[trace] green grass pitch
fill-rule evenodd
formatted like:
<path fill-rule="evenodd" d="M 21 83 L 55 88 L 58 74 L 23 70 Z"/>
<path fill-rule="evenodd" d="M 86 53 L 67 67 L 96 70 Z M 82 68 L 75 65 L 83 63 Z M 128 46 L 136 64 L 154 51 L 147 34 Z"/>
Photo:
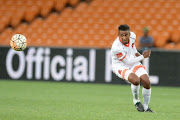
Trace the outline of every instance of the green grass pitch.
<path fill-rule="evenodd" d="M 130 85 L 120 85 L 98 84 L 89 84 L 75 83 L 53 82 L 36 82 L 5 80 L 0 80 L 0 120 L 180 120 L 180 88 L 176 87 L 152 87 L 152 95 L 151 99 L 150 106 L 156 113 L 141 113 L 136 110 L 133 104 L 132 100 L 132 96 L 131 92 Z M 139 94 L 142 102 L 142 88 Z"/>

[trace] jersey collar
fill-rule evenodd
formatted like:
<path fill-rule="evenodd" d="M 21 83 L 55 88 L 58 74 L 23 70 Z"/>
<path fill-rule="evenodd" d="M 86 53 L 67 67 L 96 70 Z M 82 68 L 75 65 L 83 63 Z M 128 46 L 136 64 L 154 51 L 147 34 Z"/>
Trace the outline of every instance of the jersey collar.
<path fill-rule="evenodd" d="M 121 38 L 120 40 L 120 36 L 119 38 L 120 42 L 127 47 L 129 47 L 130 41 L 130 39 L 128 43 L 129 44 L 123 44 Z"/>

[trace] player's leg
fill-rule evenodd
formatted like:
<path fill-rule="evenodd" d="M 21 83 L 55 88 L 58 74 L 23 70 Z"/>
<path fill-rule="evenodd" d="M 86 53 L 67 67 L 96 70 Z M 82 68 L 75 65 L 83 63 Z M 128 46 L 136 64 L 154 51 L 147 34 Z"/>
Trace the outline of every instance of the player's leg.
<path fill-rule="evenodd" d="M 135 86 L 139 86 L 140 84 L 140 80 L 137 75 L 131 72 L 131 73 L 127 75 L 128 77 L 127 76 L 129 83 L 130 81 L 132 85 L 133 84 Z"/>
<path fill-rule="evenodd" d="M 151 86 L 149 78 L 150 77 L 146 74 L 144 74 L 140 76 L 140 80 L 143 86 L 142 92 L 143 98 L 143 102 L 144 110 L 148 112 L 154 112 L 149 108 L 149 104 L 151 96 Z"/>
<path fill-rule="evenodd" d="M 133 96 L 133 103 L 136 104 L 138 102 L 140 102 L 139 95 L 140 84 L 140 80 L 137 75 L 133 74 L 135 73 L 130 73 L 128 77 L 128 81 L 132 82 L 131 83 L 131 88 Z"/>
<path fill-rule="evenodd" d="M 146 89 L 150 89 L 151 88 L 151 83 L 150 83 L 149 76 L 147 75 L 147 73 L 144 74 L 140 76 L 140 80 L 144 88 Z M 143 68 L 142 68 L 143 69 Z M 143 71 L 144 71 L 144 70 Z"/>
<path fill-rule="evenodd" d="M 131 83 L 131 87 L 133 98 L 133 102 L 136 108 L 139 112 L 143 112 L 144 110 L 144 108 L 140 101 L 139 96 L 140 83 L 140 79 L 139 78 L 136 74 L 132 73 L 130 73 L 128 77 L 128 81 L 132 82 Z"/>
<path fill-rule="evenodd" d="M 143 102 L 144 110 L 149 112 L 153 112 L 148 106 L 150 101 L 151 95 L 151 86 L 150 82 L 149 77 L 145 69 L 141 67 L 142 68 L 138 68 L 136 72 L 135 72 L 137 76 L 139 76 L 141 82 L 143 86 L 142 91 L 143 98 Z"/>
<path fill-rule="evenodd" d="M 125 80 L 126 82 L 131 83 L 131 88 L 133 96 L 133 101 L 138 111 L 143 112 L 144 110 L 144 109 L 140 101 L 139 97 L 140 81 L 139 77 L 130 70 L 124 67 L 116 65 L 113 66 L 115 67 L 112 67 L 113 72 L 120 78 Z"/>

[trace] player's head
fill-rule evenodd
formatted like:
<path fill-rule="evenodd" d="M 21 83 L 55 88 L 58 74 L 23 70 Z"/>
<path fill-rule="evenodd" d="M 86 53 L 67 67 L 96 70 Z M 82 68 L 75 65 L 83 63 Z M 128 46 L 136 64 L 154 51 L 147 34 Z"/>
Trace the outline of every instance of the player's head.
<path fill-rule="evenodd" d="M 123 44 L 128 44 L 129 43 L 130 31 L 130 27 L 128 25 L 124 24 L 122 25 L 120 25 L 118 29 L 118 33 L 119 37 L 121 40 Z"/>

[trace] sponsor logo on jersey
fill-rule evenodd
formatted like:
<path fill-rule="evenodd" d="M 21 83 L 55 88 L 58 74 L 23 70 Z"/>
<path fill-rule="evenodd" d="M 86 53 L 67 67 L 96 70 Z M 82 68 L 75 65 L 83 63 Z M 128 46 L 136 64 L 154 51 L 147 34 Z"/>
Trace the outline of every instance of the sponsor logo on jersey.
<path fill-rule="evenodd" d="M 123 56 L 123 54 L 121 53 L 119 53 L 115 55 L 119 58 Z"/>

